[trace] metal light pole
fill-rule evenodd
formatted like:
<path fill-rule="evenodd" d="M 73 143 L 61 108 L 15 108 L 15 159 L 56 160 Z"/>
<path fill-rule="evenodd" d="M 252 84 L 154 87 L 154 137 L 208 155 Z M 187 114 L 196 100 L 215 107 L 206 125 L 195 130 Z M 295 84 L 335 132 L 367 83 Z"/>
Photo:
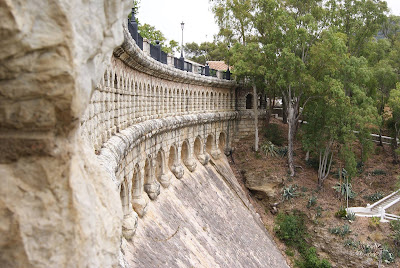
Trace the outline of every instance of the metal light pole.
<path fill-rule="evenodd" d="M 227 64 L 228 66 L 226 74 L 226 80 L 230 80 L 230 72 L 229 65 L 230 53 L 229 55 L 230 51 L 230 45 L 228 45 L 228 55 Z"/>
<path fill-rule="evenodd" d="M 184 26 L 184 22 L 183 21 L 181 22 L 182 36 L 181 51 L 181 58 L 183 58 L 183 34 Z"/>
<path fill-rule="evenodd" d="M 181 51 L 181 59 L 180 57 L 181 65 L 181 70 L 184 70 L 184 64 L 183 49 L 183 33 L 184 27 L 184 23 L 183 21 L 181 22 L 182 36 Z"/>

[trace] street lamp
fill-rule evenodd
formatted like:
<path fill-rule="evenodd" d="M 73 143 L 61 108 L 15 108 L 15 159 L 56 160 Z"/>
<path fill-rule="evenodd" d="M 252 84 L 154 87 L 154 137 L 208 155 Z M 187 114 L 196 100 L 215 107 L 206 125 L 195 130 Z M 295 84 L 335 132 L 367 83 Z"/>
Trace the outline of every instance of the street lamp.
<path fill-rule="evenodd" d="M 180 67 L 182 67 L 179 69 L 184 70 L 184 65 L 183 50 L 183 33 L 184 27 L 184 23 L 182 20 L 181 24 L 182 34 L 181 52 L 181 56 L 180 59 L 181 65 Z"/>
<path fill-rule="evenodd" d="M 181 45 L 182 43 L 181 48 L 181 58 L 183 58 L 183 33 L 184 27 L 184 23 L 182 20 L 181 24 L 182 34 L 182 41 Z"/>
<path fill-rule="evenodd" d="M 228 56 L 227 63 L 228 67 L 226 73 L 226 79 L 229 80 L 230 80 L 230 71 L 229 66 L 230 52 L 230 45 L 228 45 Z"/>

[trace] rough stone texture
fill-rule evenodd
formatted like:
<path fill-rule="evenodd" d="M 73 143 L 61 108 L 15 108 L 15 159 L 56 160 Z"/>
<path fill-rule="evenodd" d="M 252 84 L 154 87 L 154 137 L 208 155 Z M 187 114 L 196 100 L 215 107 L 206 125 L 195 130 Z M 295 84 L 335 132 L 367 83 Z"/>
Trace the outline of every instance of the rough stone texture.
<path fill-rule="evenodd" d="M 236 83 L 184 72 L 155 61 L 138 49 L 123 26 L 130 1 L 112 0 L 86 0 L 15 1 L 5 0 L 0 3 L 0 140 L 0 260 L 1 267 L 103 267 L 128 266 L 124 254 L 129 257 L 132 238 L 136 256 L 132 264 L 143 263 L 148 267 L 161 266 L 165 262 L 173 266 L 254 266 L 286 267 L 283 258 L 278 254 L 257 217 L 234 181 L 234 176 L 225 162 L 218 162 L 224 152 L 229 152 L 231 141 L 236 135 L 238 115 L 235 94 Z M 182 238 L 176 242 L 172 236 L 168 247 L 158 246 L 143 235 L 158 234 L 163 237 L 175 231 L 177 220 L 181 220 L 176 237 Z M 147 254 L 158 248 L 157 254 Z"/>
<path fill-rule="evenodd" d="M 246 172 L 245 177 L 245 184 L 248 189 L 255 192 L 256 196 L 262 199 L 266 199 L 276 201 L 278 192 L 277 190 L 282 188 L 284 180 L 283 179 L 273 175 L 265 174 L 258 172 L 254 173 L 250 172 Z"/>
<path fill-rule="evenodd" d="M 200 165 L 193 174 L 186 169 L 184 177 L 180 180 L 175 179 L 170 187 L 159 196 L 157 202 L 151 202 L 146 216 L 141 219 L 132 242 L 123 244 L 123 250 L 128 263 L 133 267 L 275 267 L 273 268 L 288 267 L 283 257 L 268 235 L 259 217 L 246 199 L 244 194 L 237 183 L 224 155 L 220 160 L 213 160 L 211 165 L 204 166 Z"/>
<path fill-rule="evenodd" d="M 118 252 L 122 228 L 121 227 L 122 212 L 116 187 L 101 168 L 90 145 L 76 135 L 80 117 L 86 108 L 93 89 L 104 72 L 104 61 L 109 61 L 113 49 L 123 41 L 122 24 L 128 13 L 130 1 L 112 0 L 83 0 L 20 1 L 6 0 L 0 2 L 0 187 L 0 262 L 2 267 L 110 267 L 118 265 Z"/>

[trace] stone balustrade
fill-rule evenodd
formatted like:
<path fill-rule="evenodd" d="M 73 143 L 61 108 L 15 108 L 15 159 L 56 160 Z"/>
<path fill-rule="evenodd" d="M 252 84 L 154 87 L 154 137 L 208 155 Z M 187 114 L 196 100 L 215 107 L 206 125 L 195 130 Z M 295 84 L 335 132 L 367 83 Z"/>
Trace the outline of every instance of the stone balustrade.
<path fill-rule="evenodd" d="M 235 129 L 238 114 L 235 110 L 235 94 L 236 82 L 207 77 L 182 71 L 156 61 L 138 48 L 125 27 L 124 31 L 125 39 L 123 45 L 115 49 L 111 64 L 107 66 L 103 77 L 93 93 L 88 107 L 81 121 L 81 134 L 87 137 L 102 164 L 119 190 L 124 215 L 123 234 L 128 239 L 133 236 L 139 217 L 143 217 L 146 213 L 149 200 L 155 200 L 162 190 L 170 185 L 174 179 L 181 179 L 185 172 L 194 172 L 198 164 L 206 165 L 211 157 L 216 159 L 223 153 L 229 151 L 230 145 Z"/>

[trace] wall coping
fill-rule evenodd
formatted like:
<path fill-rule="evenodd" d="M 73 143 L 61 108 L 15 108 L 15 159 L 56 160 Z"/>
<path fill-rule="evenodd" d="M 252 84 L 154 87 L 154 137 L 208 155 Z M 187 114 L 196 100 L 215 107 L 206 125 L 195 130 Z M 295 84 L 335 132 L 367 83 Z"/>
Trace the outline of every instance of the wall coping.
<path fill-rule="evenodd" d="M 123 44 L 115 49 L 113 53 L 115 57 L 119 59 L 131 68 L 155 77 L 171 81 L 184 83 L 205 86 L 211 86 L 223 88 L 234 88 L 237 86 L 237 82 L 233 80 L 227 80 L 211 77 L 204 76 L 180 70 L 166 64 L 157 61 L 145 54 L 137 45 L 130 35 L 127 25 L 123 25 L 124 40 Z"/>
<path fill-rule="evenodd" d="M 102 165 L 110 175 L 113 181 L 118 185 L 119 183 L 116 178 L 116 174 L 119 164 L 133 148 L 146 139 L 166 132 L 170 132 L 176 129 L 182 128 L 194 125 L 202 124 L 220 121 L 235 120 L 238 116 L 238 112 L 229 112 L 206 113 L 168 117 L 160 119 L 154 119 L 145 121 L 134 125 L 126 129 L 125 129 L 111 137 L 103 146 L 98 157 Z"/>

